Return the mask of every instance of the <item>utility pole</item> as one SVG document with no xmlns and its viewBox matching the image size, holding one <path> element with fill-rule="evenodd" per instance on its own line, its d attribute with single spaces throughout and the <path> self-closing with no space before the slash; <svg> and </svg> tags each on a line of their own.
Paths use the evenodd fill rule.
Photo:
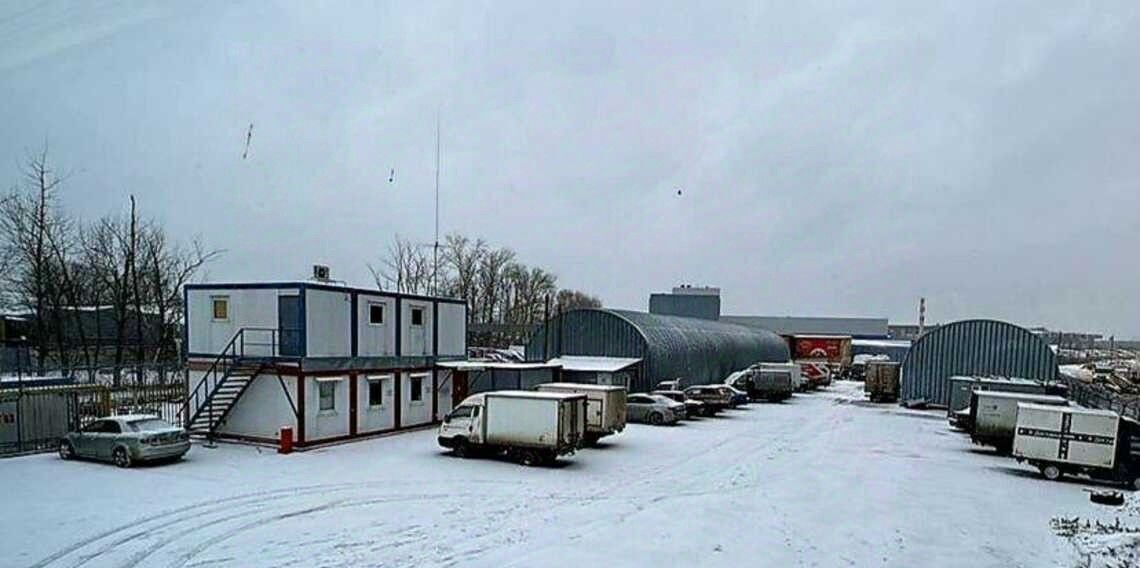
<svg viewBox="0 0 1140 568">
<path fill-rule="evenodd" d="M 438 296 L 438 256 L 440 244 L 439 241 L 439 192 L 440 170 L 440 113 L 437 108 L 436 150 L 435 177 L 435 224 L 433 253 L 432 295 Z"/>
</svg>

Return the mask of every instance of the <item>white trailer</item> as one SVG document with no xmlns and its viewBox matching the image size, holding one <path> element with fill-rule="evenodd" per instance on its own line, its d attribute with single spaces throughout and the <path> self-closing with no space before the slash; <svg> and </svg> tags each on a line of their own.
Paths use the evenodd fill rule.
<svg viewBox="0 0 1140 568">
<path fill-rule="evenodd" d="M 521 391 L 495 391 L 469 396 L 445 418 L 439 429 L 438 443 L 460 457 L 481 453 L 494 454 L 505 454 L 525 465 L 552 464 L 558 456 L 573 453 L 584 444 L 586 433 L 586 413 L 587 397 L 581 394 Z"/>
<path fill-rule="evenodd" d="M 627 390 L 621 386 L 569 383 L 548 383 L 536 386 L 537 392 L 553 392 L 585 395 L 587 399 L 586 414 L 586 430 L 585 441 L 587 445 L 592 445 L 602 437 L 622 432 L 626 426 L 627 412 L 626 408 Z"/>
<path fill-rule="evenodd" d="M 1047 479 L 1056 480 L 1067 474 L 1083 474 L 1093 478 L 1113 481 L 1125 484 L 1134 489 L 1140 488 L 1140 424 L 1132 420 L 1123 418 L 1114 412 L 1076 407 L 1059 407 L 1028 403 L 1019 403 L 1016 431 L 1013 447 L 1013 456 L 1020 462 L 1026 462 L 1038 468 Z"/>
<path fill-rule="evenodd" d="M 972 395 L 970 409 L 971 439 L 975 444 L 995 447 L 1000 454 L 1008 454 L 1013 445 L 1018 413 L 1018 404 L 1022 402 L 1052 406 L 1068 406 L 1069 400 L 1059 396 L 997 391 L 975 391 Z"/>
</svg>

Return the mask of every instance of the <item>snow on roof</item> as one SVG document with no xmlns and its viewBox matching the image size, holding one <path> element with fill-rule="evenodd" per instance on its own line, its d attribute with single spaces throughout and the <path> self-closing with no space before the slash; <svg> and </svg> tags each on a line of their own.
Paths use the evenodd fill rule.
<svg viewBox="0 0 1140 568">
<path fill-rule="evenodd" d="M 502 391 L 490 391 L 482 394 L 486 396 L 518 398 L 532 398 L 556 400 L 562 400 L 581 397 L 586 395 L 575 393 L 549 392 L 514 390 L 504 390 Z"/>
<path fill-rule="evenodd" d="M 912 342 L 908 340 L 890 340 L 868 339 L 853 339 L 852 344 L 857 346 L 880 347 L 899 347 L 906 348 L 910 347 Z"/>
<path fill-rule="evenodd" d="M 118 415 L 106 417 L 105 419 L 110 419 L 129 422 L 142 420 L 159 419 L 158 416 L 151 414 L 129 414 L 125 415 Z"/>
<path fill-rule="evenodd" d="M 605 392 L 622 390 L 623 391 L 627 389 L 623 386 L 609 385 L 602 385 L 583 383 L 548 383 L 542 384 L 536 386 L 540 390 L 549 389 L 557 389 Z"/>
<path fill-rule="evenodd" d="M 970 381 L 989 384 L 1020 384 L 1024 385 L 1037 384 L 1041 384 L 1040 381 L 1022 378 L 1014 377 L 980 376 L 963 376 L 959 375 L 950 377 L 950 381 Z"/>
<path fill-rule="evenodd" d="M 1011 399 L 1023 400 L 1029 402 L 1068 402 L 1063 396 L 1011 392 L 1001 391 L 983 391 L 975 391 L 979 398 L 984 397 L 990 398 Z"/>
<path fill-rule="evenodd" d="M 444 368 L 465 371 L 480 371 L 488 369 L 529 370 L 539 369 L 556 368 L 557 364 L 537 362 L 529 363 L 504 362 L 500 361 L 468 360 L 463 360 L 461 361 L 449 361 L 437 362 L 435 366 Z"/>
<path fill-rule="evenodd" d="M 562 356 L 548 361 L 548 364 L 561 366 L 563 370 L 572 371 L 595 372 L 616 372 L 643 361 L 641 358 L 627 358 L 592 356 Z"/>
<path fill-rule="evenodd" d="M 1088 415 L 1111 417 L 1119 417 L 1117 413 L 1109 410 L 1095 409 L 1077 406 L 1064 406 L 1060 407 L 1023 402 L 1018 404 L 1018 408 L 1025 408 L 1055 412 L 1061 412 L 1073 414 Z"/>
</svg>

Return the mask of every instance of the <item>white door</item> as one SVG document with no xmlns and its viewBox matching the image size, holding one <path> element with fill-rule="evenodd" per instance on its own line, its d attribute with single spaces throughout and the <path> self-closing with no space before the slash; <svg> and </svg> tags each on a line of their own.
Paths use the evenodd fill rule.
<svg viewBox="0 0 1140 568">
<path fill-rule="evenodd" d="M 358 405 L 358 421 L 357 428 L 358 432 L 365 433 L 391 429 L 395 427 L 395 376 L 390 374 L 360 376 L 358 387 L 359 398 Z"/>
<path fill-rule="evenodd" d="M 409 335 L 409 342 L 407 354 L 414 355 L 421 355 L 428 354 L 427 347 L 428 308 L 424 305 L 418 304 L 410 304 L 408 323 Z"/>
</svg>

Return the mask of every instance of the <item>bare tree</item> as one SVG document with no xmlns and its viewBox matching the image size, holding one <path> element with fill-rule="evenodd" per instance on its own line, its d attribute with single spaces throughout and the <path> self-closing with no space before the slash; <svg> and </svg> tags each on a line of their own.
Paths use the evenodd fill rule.
<svg viewBox="0 0 1140 568">
<path fill-rule="evenodd" d="M 172 358 L 178 355 L 173 329 L 176 323 L 183 320 L 185 307 L 181 295 L 181 290 L 202 267 L 223 253 L 219 250 L 206 250 L 198 239 L 193 240 L 189 248 L 171 244 L 165 232 L 159 226 L 151 224 L 142 236 L 140 254 L 143 260 L 142 279 L 145 283 L 144 293 L 148 299 L 147 305 L 153 308 L 154 324 L 157 328 L 152 334 L 156 339 L 156 347 L 152 356 L 155 361 L 165 358 Z M 144 314 L 135 314 L 141 320 Z"/>
<path fill-rule="evenodd" d="M 478 310 L 479 303 L 477 298 L 479 267 L 482 260 L 487 251 L 487 245 L 481 238 L 473 241 L 464 236 L 456 234 L 450 234 L 445 237 L 443 256 L 444 261 L 443 268 L 444 293 L 456 297 L 465 299 L 468 303 L 468 323 L 472 322 L 475 314 Z"/>
<path fill-rule="evenodd" d="M 439 277 L 441 293 L 465 299 L 468 305 L 468 324 L 491 324 L 490 331 L 480 332 L 479 340 L 494 343 L 523 340 L 531 327 L 542 321 L 546 308 L 546 299 L 559 293 L 556 275 L 542 268 L 529 266 L 516 260 L 515 252 L 507 248 L 492 248 L 482 239 L 473 240 L 459 233 L 445 236 Z M 369 265 L 378 288 L 415 293 L 427 293 L 432 276 L 430 261 L 421 247 L 396 235 L 379 267 Z M 577 291 L 562 291 L 560 306 L 601 306 L 596 298 Z"/>
<path fill-rule="evenodd" d="M 379 267 L 368 265 L 378 289 L 384 290 L 394 287 L 396 292 L 419 294 L 427 293 L 430 287 L 433 267 L 431 261 L 424 248 L 411 241 L 396 235 Z"/>
<path fill-rule="evenodd" d="M 481 258 L 478 266 L 477 277 L 478 288 L 477 295 L 480 299 L 482 312 L 480 321 L 487 323 L 502 323 L 503 308 L 507 302 L 505 296 L 506 289 L 504 273 L 516 256 L 512 250 L 505 248 L 490 250 Z"/>
<path fill-rule="evenodd" d="M 596 297 L 580 291 L 567 289 L 563 289 L 558 292 L 557 296 L 556 311 L 564 312 L 572 309 L 585 308 L 598 308 L 602 307 L 602 301 Z"/>
<path fill-rule="evenodd" d="M 0 256 L 14 269 L 5 272 L 3 277 L 10 304 L 22 307 L 33 314 L 38 373 L 42 373 L 50 351 L 49 323 L 48 319 L 54 290 L 50 290 L 53 264 L 49 241 L 65 223 L 65 218 L 58 206 L 57 192 L 63 180 L 49 165 L 47 145 L 40 153 L 29 156 L 24 168 L 24 190 L 17 189 L 3 201 L 0 210 L 0 244 L 4 251 Z"/>
</svg>

